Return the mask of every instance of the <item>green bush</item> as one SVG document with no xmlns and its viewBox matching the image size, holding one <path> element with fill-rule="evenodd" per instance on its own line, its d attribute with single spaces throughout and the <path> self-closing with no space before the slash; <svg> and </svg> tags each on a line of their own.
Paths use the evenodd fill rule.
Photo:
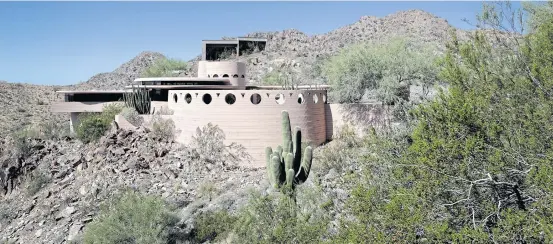
<svg viewBox="0 0 553 244">
<path fill-rule="evenodd" d="M 199 243 L 203 243 L 207 241 L 212 241 L 219 242 L 227 238 L 229 234 L 232 230 L 236 221 L 236 217 L 223 210 L 204 212 L 199 214 L 195 221 L 194 239 Z"/>
<path fill-rule="evenodd" d="M 294 87 L 300 85 L 300 80 L 297 78 L 298 74 L 294 72 L 291 68 L 280 68 L 278 69 L 274 69 L 263 76 L 261 80 L 261 84 L 265 85 L 276 86 L 280 86 L 284 89 L 294 89 Z"/>
<path fill-rule="evenodd" d="M 103 119 L 101 115 L 95 114 L 88 114 L 80 116 L 79 121 L 79 126 L 75 129 L 76 137 L 82 141 L 82 142 L 87 143 L 95 141 L 102 137 L 109 128 L 110 125 Z"/>
<path fill-rule="evenodd" d="M 117 114 L 121 113 L 123 106 L 118 104 L 111 104 L 104 107 L 103 111 L 100 113 L 85 113 L 79 116 L 79 125 L 75 129 L 76 137 L 85 143 L 93 142 L 97 140 L 101 137 L 108 131 L 110 127 L 112 122 Z"/>
<path fill-rule="evenodd" d="M 128 107 L 125 107 L 121 112 L 121 116 L 123 116 L 128 122 L 137 127 L 142 125 L 142 124 L 144 120 L 136 110 L 136 109 Z"/>
<path fill-rule="evenodd" d="M 343 170 L 361 160 L 362 154 L 363 139 L 356 134 L 352 126 L 346 124 L 336 132 L 332 141 L 322 146 L 317 150 L 314 151 L 314 161 L 313 166 L 318 172 L 323 174 L 328 173 L 331 169 L 335 169 L 339 173 L 343 172 Z"/>
<path fill-rule="evenodd" d="M 13 143 L 15 156 L 25 158 L 30 154 L 31 148 L 31 142 L 28 140 L 36 138 L 40 138 L 40 134 L 35 128 L 31 126 L 28 126 L 24 128 L 19 130 L 12 134 Z"/>
<path fill-rule="evenodd" d="M 69 127 L 68 125 L 64 123 L 60 123 L 56 121 L 46 121 L 38 126 L 38 129 L 40 134 L 40 138 L 47 139 L 57 139 L 65 136 L 69 136 L 70 134 Z"/>
<path fill-rule="evenodd" d="M 427 88 L 435 83 L 437 71 L 435 67 L 433 49 L 431 45 L 423 45 L 415 40 L 394 39 L 384 42 L 372 42 L 354 45 L 344 48 L 336 55 L 326 60 L 321 69 L 325 78 L 331 87 L 328 99 L 340 103 L 352 103 L 359 102 L 367 93 L 378 100 L 387 104 L 393 104 L 403 101 L 409 100 L 409 86 L 413 84 L 419 84 Z"/>
<path fill-rule="evenodd" d="M 310 185 L 300 185 L 297 189 L 296 199 L 284 194 L 277 193 L 269 195 L 264 195 L 253 192 L 248 197 L 248 203 L 232 214 L 225 210 L 202 212 L 195 221 L 194 239 L 198 242 L 210 241 L 214 242 L 237 243 L 318 243 L 328 239 L 330 235 L 327 231 L 331 220 L 329 213 L 332 208 L 332 201 L 323 195 L 320 188 Z"/>
<path fill-rule="evenodd" d="M 213 182 L 206 182 L 202 184 L 201 184 L 197 191 L 197 193 L 198 197 L 203 198 L 208 198 L 210 202 L 211 201 L 213 197 L 220 193 L 220 191 Z"/>
<path fill-rule="evenodd" d="M 152 119 L 150 122 L 151 130 L 153 134 L 156 138 L 168 141 L 172 141 L 175 137 L 178 132 L 175 125 L 174 121 L 171 119 L 166 119 L 162 118 L 160 114 L 155 114 L 157 115 L 153 115 Z"/>
<path fill-rule="evenodd" d="M 83 244 L 103 243 L 105 244 L 128 243 L 144 244 L 167 243 L 171 238 L 169 228 L 175 225 L 178 220 L 172 213 L 170 208 L 161 199 L 133 192 L 126 192 L 119 197 L 110 201 L 102 207 L 101 211 L 97 217 L 91 223 L 87 225 L 84 231 Z"/>
<path fill-rule="evenodd" d="M 296 201 L 288 196 L 280 194 L 263 196 L 259 194 L 253 194 L 250 196 L 249 203 L 238 212 L 237 219 L 233 232 L 233 237 L 232 241 L 236 243 L 313 243 L 322 242 L 328 235 L 327 230 L 329 223 L 328 209 L 321 207 L 326 200 L 315 188 L 300 185 L 297 190 L 297 197 Z"/>
<path fill-rule="evenodd" d="M 490 31 L 476 32 L 467 43 L 453 39 L 444 58 L 440 61 L 441 77 L 451 86 L 431 102 L 420 106 L 413 112 L 417 120 L 413 131 L 406 136 L 402 135 L 374 140 L 376 147 L 369 147 L 374 152 L 362 162 L 363 173 L 357 179 L 357 187 L 353 189 L 345 211 L 352 214 L 354 218 L 344 219 L 336 242 L 355 243 L 370 240 L 374 242 L 438 243 L 550 243 L 553 239 L 553 218 L 551 212 L 553 193 L 550 177 L 553 172 L 551 162 L 553 133 L 553 98 L 550 93 L 553 89 L 553 38 L 553 12 L 534 30 L 527 36 L 505 36 L 496 39 Z M 484 14 L 479 18 L 482 26 L 491 26 L 503 30 L 503 16 L 517 16 L 503 12 L 506 6 L 485 5 Z M 491 43 L 489 34 L 500 44 Z"/>
<path fill-rule="evenodd" d="M 165 59 L 160 59 L 155 62 L 152 66 L 148 68 L 142 73 L 141 77 L 172 77 L 180 75 L 174 71 L 189 71 L 189 65 L 187 62 L 175 59 L 163 58 Z"/>
</svg>

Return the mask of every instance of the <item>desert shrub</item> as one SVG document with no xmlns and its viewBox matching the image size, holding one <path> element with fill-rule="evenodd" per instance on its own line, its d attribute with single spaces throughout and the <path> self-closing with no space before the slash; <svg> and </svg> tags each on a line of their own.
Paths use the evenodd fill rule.
<svg viewBox="0 0 553 244">
<path fill-rule="evenodd" d="M 109 123 L 111 123 L 114 119 L 116 115 L 120 114 L 124 107 L 124 104 L 112 103 L 104 106 L 102 111 L 100 114 L 102 119 Z"/>
<path fill-rule="evenodd" d="M 211 182 L 207 182 L 202 184 L 201 184 L 197 192 L 198 192 L 198 196 L 202 198 L 205 197 L 207 197 L 211 202 L 211 199 L 219 193 L 219 189 Z"/>
<path fill-rule="evenodd" d="M 353 103 L 358 102 L 366 95 L 372 95 L 379 101 L 389 104 L 395 104 L 409 99 L 409 86 L 413 84 L 420 84 L 427 88 L 436 81 L 437 70 L 435 70 L 433 49 L 431 45 L 421 45 L 416 40 L 393 39 L 385 42 L 372 42 L 353 45 L 342 50 L 336 55 L 328 59 L 322 66 L 323 75 L 331 87 L 328 99 L 340 103 Z"/>
<path fill-rule="evenodd" d="M 159 110 L 154 112 L 155 114 L 162 115 L 173 115 L 174 113 L 174 111 L 165 106 L 162 106 Z"/>
<path fill-rule="evenodd" d="M 123 116 L 128 122 L 137 127 L 141 125 L 144 121 L 142 117 L 140 115 L 134 108 L 126 107 L 121 111 L 121 116 Z"/>
<path fill-rule="evenodd" d="M 83 243 L 134 243 L 141 244 L 167 243 L 170 239 L 170 228 L 176 224 L 178 218 L 173 215 L 172 210 L 163 200 L 153 196 L 144 195 L 134 192 L 126 192 L 120 196 L 108 201 L 108 203 L 104 204 L 99 214 L 84 230 Z"/>
<path fill-rule="evenodd" d="M 185 71 L 189 70 L 189 65 L 187 62 L 175 59 L 164 58 L 156 60 L 154 64 L 145 70 L 141 75 L 143 77 L 174 77 L 178 76 L 181 71 Z"/>
<path fill-rule="evenodd" d="M 95 141 L 105 134 L 105 133 L 109 128 L 110 125 L 103 119 L 101 115 L 97 114 L 84 114 L 79 117 L 79 124 L 75 130 L 76 137 L 84 143 L 87 143 Z"/>
<path fill-rule="evenodd" d="M 25 185 L 25 189 L 28 196 L 32 196 L 38 192 L 45 186 L 49 183 L 51 182 L 51 178 L 49 174 L 42 169 L 38 168 L 36 169 L 35 169 L 31 175 L 27 180 Z"/>
<path fill-rule="evenodd" d="M 332 141 L 321 147 L 315 151 L 313 167 L 320 173 L 324 174 L 333 169 L 340 173 L 345 169 L 354 165 L 361 160 L 364 151 L 363 144 L 363 138 L 359 137 L 351 125 L 345 125 L 337 131 Z"/>
<path fill-rule="evenodd" d="M 123 111 L 123 106 L 119 104 L 110 104 L 106 105 L 101 113 L 84 113 L 79 116 L 79 125 L 75 129 L 76 137 L 82 141 L 82 142 L 87 143 L 98 140 L 99 138 L 103 136 L 110 127 L 112 122 L 114 121 L 115 116 Z"/>
<path fill-rule="evenodd" d="M 233 142 L 227 145 L 225 142 L 226 137 L 222 129 L 221 129 L 216 125 L 209 123 L 202 128 L 197 128 L 196 133 L 192 138 L 189 146 L 191 157 L 196 158 L 202 161 L 210 163 L 220 163 L 228 165 L 233 165 L 238 163 L 243 160 L 249 160 L 250 156 L 242 145 Z"/>
<path fill-rule="evenodd" d="M 374 240 L 378 242 L 400 242 L 507 243 L 547 243 L 553 241 L 553 219 L 550 213 L 553 197 L 550 176 L 553 172 L 551 157 L 553 99 L 549 93 L 553 88 L 553 68 L 550 64 L 553 59 L 553 12 L 541 20 L 528 35 L 510 36 L 496 31 L 505 29 L 506 17 L 518 15 L 508 12 L 509 4 L 485 5 L 484 12 L 479 18 L 480 26 L 487 27 L 487 31 L 476 31 L 467 42 L 459 41 L 454 37 L 440 63 L 442 70 L 440 75 L 450 86 L 431 102 L 418 107 L 414 113 L 417 121 L 413 130 L 407 137 L 400 135 L 395 138 L 406 138 L 402 144 L 390 139 L 382 140 L 377 144 L 380 149 L 363 163 L 365 170 L 358 185 L 352 192 L 347 209 L 355 218 L 343 221 L 339 242 L 347 243 Z"/>
<path fill-rule="evenodd" d="M 318 195 L 308 194 L 301 194 L 310 192 L 317 193 L 312 187 L 303 192 L 298 189 L 306 187 L 303 185 L 298 188 L 297 202 L 288 196 L 279 194 L 275 195 L 262 195 L 254 193 L 250 196 L 249 202 L 244 208 L 239 211 L 233 232 L 233 242 L 240 243 L 313 243 L 322 242 L 324 238 L 328 236 L 327 230 L 329 222 L 328 209 L 320 207 L 325 200 Z"/>
<path fill-rule="evenodd" d="M 69 136 L 70 134 L 69 126 L 67 124 L 56 122 L 58 121 L 46 121 L 46 122 L 39 124 L 37 128 L 39 135 L 40 138 L 45 139 L 58 139 L 65 136 Z"/>
<path fill-rule="evenodd" d="M 227 211 L 223 210 L 216 211 L 209 211 L 200 213 L 195 220 L 194 239 L 199 243 L 203 243 L 207 241 L 220 242 L 224 240 L 232 230 L 236 221 L 236 217 L 232 215 Z"/>
<path fill-rule="evenodd" d="M 230 49 L 225 49 L 224 51 L 220 53 L 218 57 L 216 57 L 216 60 L 220 61 L 232 59 L 236 57 L 236 49 L 232 48 L 228 48 Z"/>
<path fill-rule="evenodd" d="M 152 116 L 152 118 L 150 122 L 151 131 L 154 137 L 155 137 L 162 140 L 170 141 L 174 140 L 175 137 L 178 132 L 175 125 L 174 121 L 171 119 L 166 119 L 162 118 L 162 116 L 158 114 Z"/>
<path fill-rule="evenodd" d="M 300 79 L 298 79 L 298 74 L 288 67 L 283 68 L 277 68 L 267 73 L 262 77 L 261 82 L 264 85 L 280 86 L 284 89 L 294 89 L 294 87 L 300 85 Z"/>
<path fill-rule="evenodd" d="M 27 126 L 15 132 L 11 135 L 14 151 L 14 156 L 19 157 L 26 158 L 30 154 L 31 150 L 31 139 L 40 138 L 40 134 L 38 130 L 37 130 L 32 126 Z"/>
</svg>

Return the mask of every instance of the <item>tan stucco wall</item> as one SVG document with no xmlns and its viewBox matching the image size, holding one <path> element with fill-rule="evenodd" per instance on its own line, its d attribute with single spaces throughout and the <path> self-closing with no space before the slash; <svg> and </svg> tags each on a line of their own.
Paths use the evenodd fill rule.
<svg viewBox="0 0 553 244">
<path fill-rule="evenodd" d="M 173 119 L 177 128 L 180 132 L 176 139 L 180 142 L 187 143 L 198 127 L 202 127 L 210 123 L 218 125 L 225 133 L 227 142 L 235 142 L 243 145 L 248 151 L 254 160 L 253 165 L 244 165 L 257 167 L 264 166 L 264 151 L 266 146 L 275 147 L 282 144 L 281 117 L 281 112 L 286 109 L 290 116 L 292 128 L 299 126 L 302 130 L 303 141 L 309 141 L 316 145 L 326 142 L 325 105 L 322 96 L 326 94 L 326 90 L 281 91 L 277 90 L 265 91 L 242 90 L 238 91 L 220 91 L 202 90 L 200 91 L 170 91 L 168 107 L 174 111 L 174 115 L 164 117 Z M 236 96 L 236 102 L 230 106 L 224 101 L 228 93 Z M 118 123 L 120 127 L 129 129 L 134 127 L 118 117 Z M 284 94 L 285 100 L 284 104 L 278 104 L 275 100 L 276 94 Z M 261 95 L 261 101 L 257 104 L 252 104 L 251 98 L 255 94 Z M 201 98 L 206 94 L 211 95 L 212 100 L 210 104 L 205 104 Z M 184 98 L 189 92 L 192 96 L 192 100 L 189 105 Z M 304 98 L 303 104 L 299 104 L 297 100 L 301 93 Z M 317 94 L 318 100 L 316 104 L 313 99 L 313 94 Z M 177 103 L 172 99 L 176 93 Z M 150 120 L 146 117 L 145 122 Z"/>
<path fill-rule="evenodd" d="M 216 62 L 210 61 L 199 61 L 198 66 L 198 73 L 197 77 L 202 78 L 215 78 L 214 75 L 217 75 L 217 78 L 228 78 L 234 87 L 235 85 L 240 89 L 245 89 L 246 81 L 246 67 L 245 63 L 241 62 L 229 61 L 220 61 Z M 238 78 L 233 77 L 236 74 Z M 225 77 L 226 74 L 229 77 Z"/>
<path fill-rule="evenodd" d="M 218 125 L 225 133 L 227 143 L 235 142 L 243 145 L 254 159 L 250 164 L 246 163 L 242 166 L 264 167 L 265 161 L 264 151 L 266 146 L 275 147 L 282 144 L 281 117 L 281 111 L 285 109 L 289 112 L 292 128 L 299 125 L 302 129 L 303 140 L 318 145 L 332 139 L 333 133 L 345 124 L 354 125 L 360 135 L 371 126 L 378 127 L 385 123 L 385 107 L 377 104 L 324 104 L 326 90 L 277 90 L 263 91 L 249 90 L 227 91 L 195 90 L 193 91 L 170 91 L 167 106 L 175 114 L 162 116 L 166 119 L 170 118 L 174 121 L 179 133 L 175 139 L 182 143 L 188 143 L 198 127 L 202 127 L 210 123 Z M 121 128 L 130 129 L 135 128 L 121 117 L 117 116 L 116 120 Z M 233 94 L 236 98 L 236 102 L 231 105 L 227 104 L 224 99 L 227 94 Z M 252 104 L 251 100 L 252 94 L 259 94 L 261 98 L 260 104 Z M 286 101 L 282 104 L 278 104 L 275 100 L 276 94 L 284 94 Z M 211 103 L 205 104 L 201 97 L 207 94 L 211 95 L 212 99 Z M 297 100 L 301 93 L 304 98 L 304 104 L 299 104 Z M 185 99 L 186 94 L 190 94 L 193 98 L 188 104 Z M 150 120 L 152 116 L 143 116 L 146 125 Z M 317 94 L 318 102 L 314 103 L 313 94 Z M 178 101 L 173 100 L 175 94 Z"/>
<path fill-rule="evenodd" d="M 338 130 L 343 126 L 347 124 L 353 126 L 353 127 L 358 135 L 364 135 L 372 126 L 376 129 L 381 128 L 386 125 L 389 112 L 387 111 L 387 107 L 380 104 L 326 104 L 325 106 L 326 130 L 327 139 L 331 140 Z"/>
</svg>

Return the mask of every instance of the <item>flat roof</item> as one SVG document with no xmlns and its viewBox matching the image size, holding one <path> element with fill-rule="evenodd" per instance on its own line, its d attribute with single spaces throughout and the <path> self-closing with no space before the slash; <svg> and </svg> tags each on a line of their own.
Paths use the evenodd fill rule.
<svg viewBox="0 0 553 244">
<path fill-rule="evenodd" d="M 295 88 L 302 90 L 325 90 L 330 88 L 330 85 L 300 85 Z M 248 85 L 245 87 L 250 88 L 266 89 L 271 90 L 282 90 L 283 88 L 282 86 L 278 86 L 262 85 Z"/>
<path fill-rule="evenodd" d="M 137 88 L 141 88 L 160 89 L 175 89 L 186 88 L 186 90 L 209 89 L 210 90 L 216 89 L 221 90 L 232 90 L 240 88 L 238 86 L 222 85 L 136 85 L 133 87 Z M 131 88 L 134 86 L 127 86 L 124 88 Z"/>
<path fill-rule="evenodd" d="M 227 78 L 210 78 L 190 77 L 150 77 L 146 78 L 138 78 L 134 80 L 135 82 L 152 81 L 167 81 L 171 82 L 188 81 L 200 81 L 198 82 L 206 81 L 221 82 L 225 82 L 230 83 L 230 80 Z"/>
<path fill-rule="evenodd" d="M 257 41 L 265 41 L 266 43 L 267 39 L 268 38 L 261 38 L 245 37 L 238 37 L 237 40 L 242 40 Z"/>
<path fill-rule="evenodd" d="M 208 44 L 206 43 L 213 44 L 231 44 L 236 45 L 238 44 L 238 40 L 202 40 L 202 42 Z"/>
<path fill-rule="evenodd" d="M 126 93 L 133 92 L 130 90 L 88 90 L 82 91 L 84 90 L 74 91 L 66 90 L 62 90 L 60 91 L 56 91 L 56 93 L 67 94 L 111 94 Z"/>
<path fill-rule="evenodd" d="M 210 42 L 227 43 L 235 43 L 239 41 L 254 41 L 267 42 L 268 39 L 266 38 L 261 38 L 243 37 L 237 37 L 239 38 L 228 40 L 202 40 L 202 42 Z"/>
</svg>

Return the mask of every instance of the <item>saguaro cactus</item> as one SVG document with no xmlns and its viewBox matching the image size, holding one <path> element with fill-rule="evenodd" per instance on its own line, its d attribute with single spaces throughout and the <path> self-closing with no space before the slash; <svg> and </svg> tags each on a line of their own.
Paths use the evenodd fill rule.
<svg viewBox="0 0 553 244">
<path fill-rule="evenodd" d="M 132 93 L 124 93 L 123 96 L 126 106 L 133 108 L 140 114 L 150 114 L 151 106 L 151 98 L 149 92 L 146 88 L 135 88 L 133 84 Z"/>
<path fill-rule="evenodd" d="M 274 151 L 270 146 L 265 149 L 268 175 L 270 181 L 273 186 L 278 189 L 284 186 L 289 189 L 294 189 L 296 185 L 303 183 L 308 178 L 312 162 L 312 146 L 307 146 L 302 156 L 301 149 L 301 128 L 295 127 L 294 137 L 292 137 L 289 115 L 287 111 L 282 111 L 282 123 L 283 145 L 279 145 Z"/>
</svg>

